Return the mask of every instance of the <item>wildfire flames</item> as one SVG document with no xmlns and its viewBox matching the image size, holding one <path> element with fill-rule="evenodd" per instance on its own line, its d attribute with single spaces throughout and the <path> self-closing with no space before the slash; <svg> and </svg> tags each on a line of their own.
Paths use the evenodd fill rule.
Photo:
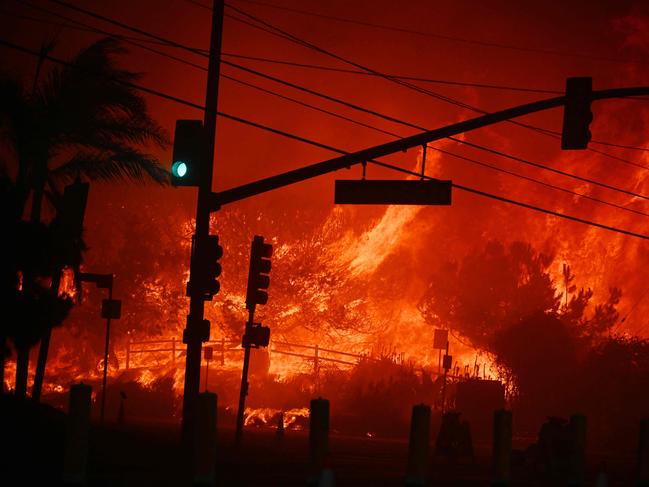
<svg viewBox="0 0 649 487">
<path fill-rule="evenodd" d="M 610 333 L 647 337 L 649 333 L 644 317 L 649 313 L 649 299 L 641 269 L 649 265 L 649 253 L 644 241 L 454 190 L 452 207 L 339 207 L 309 210 L 289 200 L 264 200 L 257 206 L 231 205 L 216 213 L 211 226 L 224 248 L 221 291 L 204 311 L 211 324 L 210 346 L 215 351 L 209 365 L 203 360 L 201 386 L 219 393 L 219 405 L 230 408 L 237 402 L 242 356 L 240 341 L 247 316 L 244 303 L 250 239 L 258 233 L 274 244 L 269 304 L 258 309 L 255 319 L 272 328 L 270 349 L 253 355 L 250 406 L 246 411 L 246 425 L 275 424 L 280 412 L 284 411 L 284 428 L 297 427 L 307 414 L 302 397 L 318 395 L 334 378 L 352 377 L 363 365 L 388 362 L 407 370 L 422 383 L 436 381 L 441 351 L 433 348 L 434 328 L 451 329 L 449 351 L 453 358 L 451 374 L 507 379 L 484 343 L 475 343 L 434 312 L 423 316 L 421 302 L 442 269 L 459 269 L 462 260 L 479 254 L 490 241 L 506 247 L 513 242 L 526 242 L 534 252 L 547 256 L 547 272 L 556 295 L 572 299 L 582 288 L 594 291 L 586 312 L 607 301 L 610 287 L 621 288 L 621 299 L 615 305 L 619 315 Z M 193 222 L 187 211 L 188 193 L 157 188 L 147 193 L 154 203 L 125 191 L 122 201 L 115 202 L 114 193 L 93 186 L 86 223 L 88 246 L 83 271 L 115 273 L 115 296 L 123 301 L 123 317 L 112 324 L 108 369 L 109 385 L 118 389 L 134 382 L 141 389 L 155 394 L 165 383 L 174 394 L 174 412 L 177 418 L 185 365 L 182 335 L 189 304 L 185 293 Z M 475 186 L 523 202 L 642 233 L 640 216 L 544 188 L 538 190 L 527 181 L 472 166 L 429 149 L 426 162 L 427 175 Z M 88 287 L 81 292 L 82 301 L 61 328 L 54 330 L 43 395 L 45 400 L 65 391 L 71 383 L 83 380 L 99 384 L 103 368 L 104 322 L 98 317 L 103 291 Z M 551 144 L 527 139 L 494 127 L 472 139 L 517 154 L 536 154 L 529 157 L 565 171 L 589 176 L 643 195 L 649 193 L 648 151 L 634 153 L 633 164 L 611 167 L 612 160 L 590 153 L 560 153 L 556 139 Z M 496 158 L 500 165 L 633 210 L 647 209 L 641 198 L 535 172 Z M 628 122 L 617 117 L 620 107 L 636 114 L 638 127 L 646 126 L 647 108 L 617 99 L 595 114 L 592 132 L 604 141 L 626 131 Z M 458 288 L 457 293 L 482 294 L 503 284 L 487 271 L 474 289 Z M 421 153 L 392 155 L 399 165 L 421 170 Z M 304 396 L 283 398 L 277 388 L 287 383 Z M 67 272 L 60 291 L 76 297 L 72 276 Z M 467 148 L 446 140 L 433 143 L 434 147 L 471 152 Z M 629 70 L 619 72 L 618 86 L 642 76 Z M 564 264 L 575 274 L 574 289 L 564 286 Z M 10 359 L 5 376 L 7 388 L 12 388 L 15 365 Z M 487 100 L 493 105 L 512 106 L 509 94 Z M 429 122 L 441 126 L 452 116 L 444 112 Z M 390 383 L 377 366 L 373 381 Z M 524 286 L 533 276 L 520 273 L 517 285 Z M 540 122 L 557 125 L 551 115 L 539 115 Z M 33 349 L 30 364 L 34 367 L 37 350 Z M 635 143 L 646 146 L 644 133 Z M 457 310 L 449 309 L 446 316 L 454 317 Z"/>
</svg>

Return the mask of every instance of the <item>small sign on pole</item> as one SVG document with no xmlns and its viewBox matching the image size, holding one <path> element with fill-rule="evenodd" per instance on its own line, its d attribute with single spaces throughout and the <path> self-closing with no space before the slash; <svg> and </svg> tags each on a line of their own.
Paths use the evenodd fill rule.
<svg viewBox="0 0 649 487">
<path fill-rule="evenodd" d="M 448 372 L 452 367 L 452 361 L 453 359 L 452 355 L 444 355 L 443 360 L 443 366 L 444 370 Z"/>
<path fill-rule="evenodd" d="M 442 329 L 435 329 L 434 331 L 433 348 L 436 349 L 442 350 L 446 349 L 448 341 L 448 330 Z"/>
<path fill-rule="evenodd" d="M 107 319 L 119 319 L 121 316 L 121 300 L 111 299 L 103 299 L 102 304 L 101 317 Z"/>
</svg>

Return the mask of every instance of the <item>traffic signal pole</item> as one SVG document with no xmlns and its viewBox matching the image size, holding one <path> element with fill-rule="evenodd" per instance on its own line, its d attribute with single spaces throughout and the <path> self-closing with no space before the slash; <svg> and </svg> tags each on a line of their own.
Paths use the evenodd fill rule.
<svg viewBox="0 0 649 487">
<path fill-rule="evenodd" d="M 201 176 L 199 181 L 194 245 L 209 235 L 210 212 L 217 210 L 210 203 L 212 184 L 219 84 L 224 2 L 223 0 L 214 0 L 213 9 L 209 59 L 204 116 L 205 150 L 200 166 Z M 201 354 L 203 337 L 201 331 L 201 325 L 204 318 L 204 295 L 196 285 L 190 288 L 190 308 L 182 340 L 187 344 L 182 416 L 182 435 L 184 446 L 191 448 L 193 444 L 193 437 L 200 383 Z M 193 257 L 190 266 L 190 279 L 197 274 L 198 262 Z"/>
<path fill-rule="evenodd" d="M 235 441 L 236 445 L 240 445 L 242 439 L 244 422 L 245 402 L 249 387 L 248 378 L 248 374 L 251 351 L 251 344 L 245 344 L 244 349 L 244 359 L 242 371 L 242 376 L 240 390 L 240 395 L 237 413 L 237 417 Z M 254 308 L 249 311 L 249 318 L 247 324 L 246 322 L 245 334 L 249 336 L 254 320 Z"/>
<path fill-rule="evenodd" d="M 107 374 L 109 354 L 110 334 L 111 317 L 109 313 L 106 318 L 106 331 L 105 340 L 104 361 L 103 366 L 102 389 L 102 395 L 100 411 L 100 420 L 103 424 L 105 417 L 106 387 L 107 378 Z M 113 292 L 112 278 L 111 283 L 109 287 L 108 296 L 108 300 L 113 301 L 112 290 Z"/>
</svg>

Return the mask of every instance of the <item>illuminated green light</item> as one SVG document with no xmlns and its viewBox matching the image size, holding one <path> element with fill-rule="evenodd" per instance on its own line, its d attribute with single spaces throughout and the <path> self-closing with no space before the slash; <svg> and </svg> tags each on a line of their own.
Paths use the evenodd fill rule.
<svg viewBox="0 0 649 487">
<path fill-rule="evenodd" d="M 172 173 L 175 177 L 182 178 L 187 174 L 188 168 L 186 163 L 181 161 L 178 161 L 173 163 L 172 168 Z"/>
</svg>

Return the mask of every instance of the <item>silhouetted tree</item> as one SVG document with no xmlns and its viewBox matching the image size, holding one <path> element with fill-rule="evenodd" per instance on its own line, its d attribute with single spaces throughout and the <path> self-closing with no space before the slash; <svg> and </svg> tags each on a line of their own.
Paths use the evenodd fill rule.
<svg viewBox="0 0 649 487">
<path fill-rule="evenodd" d="M 575 391 L 580 364 L 588 349 L 586 341 L 579 336 L 579 330 L 548 313 L 536 312 L 518 322 L 496 331 L 492 339 L 491 350 L 495 355 L 498 365 L 510 373 L 515 385 L 515 403 L 518 409 L 538 421 L 549 415 L 561 416 L 575 411 L 570 409 L 576 396 Z"/>
<path fill-rule="evenodd" d="M 471 340 L 476 347 L 488 348 L 494 332 L 537 311 L 554 313 L 558 310 L 560 297 L 557 293 L 548 270 L 552 262 L 552 256 L 536 252 L 529 243 L 514 242 L 507 246 L 500 242 L 490 241 L 483 250 L 469 254 L 460 262 L 446 262 L 432 276 L 427 290 L 419 304 L 420 311 L 425 320 L 435 326 L 444 325 L 456 330 Z"/>
<path fill-rule="evenodd" d="M 42 200 L 45 195 L 52 203 L 61 191 L 62 186 L 79 176 L 94 180 L 109 180 L 130 179 L 138 181 L 152 180 L 162 184 L 168 182 L 168 174 L 159 166 L 155 157 L 142 151 L 139 147 L 149 142 L 161 147 L 168 142 L 164 131 L 150 116 L 143 97 L 128 84 L 136 81 L 141 75 L 117 67 L 114 57 L 125 52 L 117 40 L 106 37 L 78 53 L 65 67 L 52 69 L 42 81 L 36 80 L 29 91 L 17 81 L 6 75 L 0 78 L 0 121 L 4 157 L 2 167 L 5 172 L 15 174 L 14 183 L 17 204 L 24 216 L 31 193 L 30 221 L 35 225 L 40 224 Z M 29 341 L 17 337 L 14 342 L 19 354 L 16 379 L 16 395 L 24 395 L 26 391 Z M 26 271 L 23 275 L 23 291 L 29 294 L 36 285 L 36 276 Z M 31 335 L 30 323 L 16 328 L 15 333 Z M 61 268 L 56 268 L 51 276 L 56 282 Z M 52 321 L 45 329 L 49 331 L 59 318 Z M 51 289 L 56 301 L 57 290 Z"/>
</svg>

